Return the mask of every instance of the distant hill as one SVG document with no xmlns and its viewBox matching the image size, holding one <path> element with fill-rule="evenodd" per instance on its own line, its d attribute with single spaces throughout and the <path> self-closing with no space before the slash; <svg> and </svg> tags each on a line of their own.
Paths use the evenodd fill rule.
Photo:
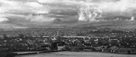
<svg viewBox="0 0 136 57">
<path fill-rule="evenodd" d="M 73 19 L 69 20 L 63 20 L 58 18 L 53 20 L 52 22 L 33 22 L 26 20 L 22 18 L 17 17 L 19 18 L 10 18 L 9 21 L 0 23 L 0 29 L 19 29 L 34 28 L 32 27 L 37 28 L 43 27 L 42 28 L 52 27 L 56 28 L 61 27 L 87 27 L 88 26 L 92 27 L 96 28 L 94 27 L 99 28 L 106 28 L 121 29 L 136 29 L 136 21 L 127 21 L 123 19 L 129 19 L 132 17 L 122 16 L 115 16 L 117 17 L 113 16 L 115 17 L 109 17 L 109 18 L 107 17 L 104 19 L 108 18 L 107 19 L 111 18 L 114 19 L 118 18 L 122 20 L 111 20 L 103 21 L 95 22 L 81 21 L 75 20 L 77 19 L 71 20 Z"/>
</svg>

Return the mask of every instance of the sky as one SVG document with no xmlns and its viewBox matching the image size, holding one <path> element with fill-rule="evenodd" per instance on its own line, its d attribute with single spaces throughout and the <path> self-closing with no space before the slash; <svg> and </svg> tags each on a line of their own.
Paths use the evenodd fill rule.
<svg viewBox="0 0 136 57">
<path fill-rule="evenodd" d="M 89 19 L 93 19 L 97 17 L 99 17 L 101 18 L 97 13 L 103 14 L 104 16 L 108 16 L 110 12 L 110 15 L 116 15 L 127 16 L 131 17 L 132 16 L 136 16 L 135 9 L 136 11 L 136 0 L 0 0 L 0 23 L 9 21 L 13 23 L 14 23 L 15 20 L 17 22 L 20 21 L 24 22 L 22 20 L 33 22 L 50 22 L 54 20 L 54 19 L 58 19 L 58 18 L 65 21 L 66 20 L 73 20 L 86 19 L 87 16 Z M 86 16 L 82 16 L 85 14 L 86 14 Z"/>
</svg>

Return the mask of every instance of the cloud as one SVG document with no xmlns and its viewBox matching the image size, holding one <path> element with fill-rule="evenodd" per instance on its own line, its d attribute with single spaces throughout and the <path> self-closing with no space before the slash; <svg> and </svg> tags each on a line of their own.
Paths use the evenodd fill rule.
<svg viewBox="0 0 136 57">
<path fill-rule="evenodd" d="M 21 13 L 22 12 L 31 14 L 35 13 L 38 14 L 43 13 L 41 14 L 45 13 L 44 14 L 51 12 L 50 11 L 48 6 L 45 6 L 35 1 L 34 3 L 34 1 L 28 2 L 22 2 L 23 0 L 22 1 L 10 0 L 0 0 L 0 16 L 1 14 L 0 19 L 1 21 L 0 22 L 4 21 L 8 21 L 9 20 L 5 17 L 14 16 L 19 16 L 13 13 Z"/>
<path fill-rule="evenodd" d="M 27 2 L 36 2 L 38 0 L 9 0 L 12 1 L 16 1 Z"/>
<path fill-rule="evenodd" d="M 1 18 L 0 19 L 4 19 L 6 20 L 6 17 L 11 16 L 20 16 L 14 13 L 20 13 L 24 12 L 22 13 L 35 14 L 54 14 L 49 12 L 54 11 L 59 11 L 63 13 L 66 13 L 67 10 L 67 12 L 70 11 L 80 11 L 78 12 L 82 11 L 87 13 L 88 11 L 90 15 L 91 13 L 92 15 L 91 11 L 97 11 L 101 12 L 100 11 L 105 13 L 108 12 L 108 13 L 111 12 L 118 12 L 122 13 L 123 12 L 127 12 L 133 14 L 134 11 L 132 10 L 136 10 L 136 0 L 0 0 L 0 15 L 3 15 L 3 17 Z M 46 17 L 39 16 L 35 17 L 34 16 L 29 16 L 34 18 L 33 19 L 37 21 L 39 17 L 39 21 L 41 17 L 42 21 L 44 19 L 46 19 Z M 22 16 L 26 19 L 28 18 L 22 15 L 24 14 L 20 15 L 22 18 Z M 48 22 L 48 17 L 47 20 Z M 57 17 L 57 14 L 56 15 Z M 49 18 L 50 20 L 50 17 Z"/>
<path fill-rule="evenodd" d="M 39 2 L 24 2 L 16 1 L 4 0 L 2 1 L 0 0 L 0 2 L 2 5 L 0 8 L 0 9 L 4 10 L 1 12 L 7 12 L 11 10 L 19 10 L 17 11 L 21 10 L 19 11 L 25 11 L 23 12 L 31 10 L 30 11 L 30 12 L 33 11 L 31 12 L 35 11 L 39 11 L 42 10 L 43 12 L 43 10 L 48 12 L 48 8 L 43 6 L 44 5 L 37 3 Z"/>
<path fill-rule="evenodd" d="M 49 22 L 54 21 L 54 18 L 49 17 L 45 17 L 42 15 L 38 15 L 40 16 L 33 16 L 30 21 L 39 22 Z"/>
<path fill-rule="evenodd" d="M 0 22 L 4 22 L 9 20 L 8 19 L 4 17 L 1 17 L 0 15 Z"/>
<path fill-rule="evenodd" d="M 82 3 L 80 7 L 79 16 L 79 20 L 83 20 L 88 21 L 86 20 L 92 21 L 96 21 L 96 18 L 100 17 L 98 18 L 100 18 L 104 17 L 101 15 L 108 15 L 108 13 L 113 14 L 117 16 L 117 15 L 120 16 L 125 16 L 129 15 L 129 17 L 133 16 L 134 12 L 134 10 L 136 10 L 135 6 L 136 8 L 136 0 L 115 0 L 117 1 L 113 0 L 109 1 L 105 0 L 101 1 L 97 0 L 94 2 L 94 0 L 88 2 L 88 0 L 86 1 L 82 1 Z"/>
<path fill-rule="evenodd" d="M 64 3 L 68 5 L 76 5 L 80 7 L 92 7 L 93 6 L 98 8 L 99 9 L 103 10 L 104 11 L 113 12 L 118 11 L 123 12 L 128 11 L 132 9 L 136 9 L 135 6 L 136 8 L 136 0 L 38 0 L 39 3 Z"/>
<path fill-rule="evenodd" d="M 38 2 L 43 3 L 57 3 L 58 2 L 59 3 L 65 1 L 63 0 L 38 0 Z"/>
<path fill-rule="evenodd" d="M 72 3 L 73 2 L 74 2 L 80 6 L 78 7 L 81 7 L 86 8 L 84 7 L 88 8 L 88 7 L 92 8 L 93 7 L 104 11 L 113 12 L 119 11 L 122 12 L 128 11 L 134 9 L 136 9 L 135 6 L 136 8 L 136 0 L 67 0 Z"/>
<path fill-rule="evenodd" d="M 102 9 L 104 11 L 111 11 L 115 12 L 116 11 L 123 12 L 127 12 L 133 10 L 135 10 L 136 8 L 135 9 L 136 5 L 136 1 L 134 0 L 119 0 L 121 1 L 114 2 L 110 2 L 106 3 L 106 2 L 99 5 L 99 9 Z"/>
<path fill-rule="evenodd" d="M 28 3 L 24 3 L 28 6 L 29 6 L 32 11 L 32 12 L 37 13 L 49 13 L 50 11 L 49 7 L 47 6 L 45 6 L 36 2 L 26 2 Z"/>
</svg>

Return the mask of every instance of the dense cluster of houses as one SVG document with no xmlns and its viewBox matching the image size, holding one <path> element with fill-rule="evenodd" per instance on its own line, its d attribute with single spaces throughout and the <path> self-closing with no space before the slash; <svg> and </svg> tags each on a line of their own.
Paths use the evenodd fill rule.
<svg viewBox="0 0 136 57">
<path fill-rule="evenodd" d="M 59 44 L 55 45 L 58 47 L 57 50 L 73 51 L 95 51 L 104 52 L 119 53 L 124 53 L 127 54 L 125 53 L 132 54 L 136 54 L 136 44 L 134 41 L 133 44 L 129 42 L 125 43 L 125 39 L 123 44 L 123 42 L 120 41 L 123 39 L 117 39 L 103 38 L 92 38 L 85 36 L 62 36 L 64 37 L 59 37 L 55 40 L 59 39 L 59 41 L 55 42 Z M 132 39 L 135 41 L 136 39 Z M 62 44 L 63 42 L 63 46 Z M 61 46 L 61 50 L 60 48 Z"/>
</svg>

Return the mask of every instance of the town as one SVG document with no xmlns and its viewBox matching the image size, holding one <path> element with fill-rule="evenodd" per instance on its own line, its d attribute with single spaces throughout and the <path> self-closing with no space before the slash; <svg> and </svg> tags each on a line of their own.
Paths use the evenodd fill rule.
<svg viewBox="0 0 136 57">
<path fill-rule="evenodd" d="M 37 29 L 33 28 L 35 29 L 28 29 L 24 31 L 24 30 L 1 31 L 0 46 L 0 50 L 1 52 L 5 51 L 9 52 L 22 51 L 45 51 L 43 52 L 50 51 L 90 51 L 114 53 L 129 54 L 136 54 L 136 34 L 134 30 L 133 31 L 129 30 L 119 30 L 106 28 L 102 29 L 90 28 L 79 28 L 81 29 L 75 28 L 71 28 L 67 29 L 63 28 L 47 28 L 45 29 L 41 28 Z"/>
</svg>

